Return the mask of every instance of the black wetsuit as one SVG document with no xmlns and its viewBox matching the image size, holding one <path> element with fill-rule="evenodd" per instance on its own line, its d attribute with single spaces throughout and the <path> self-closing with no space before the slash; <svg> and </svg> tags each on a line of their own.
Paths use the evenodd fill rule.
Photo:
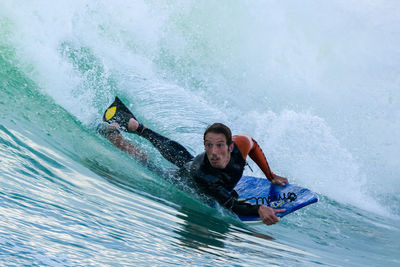
<svg viewBox="0 0 400 267">
<path fill-rule="evenodd" d="M 242 176 L 246 162 L 243 157 L 236 144 L 234 144 L 234 148 L 231 154 L 231 158 L 227 166 L 223 169 L 213 168 L 204 153 L 194 157 L 180 144 L 157 133 L 146 127 L 142 132 L 141 136 L 150 141 L 155 148 L 161 153 L 163 157 L 175 165 L 180 168 L 178 175 L 181 176 L 191 177 L 202 192 L 218 201 L 223 206 L 231 210 L 238 215 L 245 216 L 258 216 L 258 210 L 259 206 L 242 201 L 238 201 L 238 195 L 234 188 Z M 106 124 L 100 124 L 97 129 L 102 135 L 107 136 L 110 132 L 107 131 L 108 127 Z M 158 168 L 152 164 L 147 165 L 152 170 L 159 172 Z M 110 133 L 119 133 L 118 129 Z"/>
<path fill-rule="evenodd" d="M 233 189 L 242 176 L 246 162 L 243 157 L 236 144 L 231 154 L 231 158 L 227 166 L 223 169 L 213 168 L 204 153 L 194 157 L 180 144 L 161 135 L 147 128 L 140 135 L 150 141 L 154 147 L 156 147 L 163 157 L 181 169 L 180 173 L 190 175 L 198 186 L 205 194 L 214 198 L 223 206 L 231 210 L 238 215 L 245 216 L 258 216 L 258 205 L 252 205 L 243 201 L 238 201 L 238 193 Z"/>
</svg>

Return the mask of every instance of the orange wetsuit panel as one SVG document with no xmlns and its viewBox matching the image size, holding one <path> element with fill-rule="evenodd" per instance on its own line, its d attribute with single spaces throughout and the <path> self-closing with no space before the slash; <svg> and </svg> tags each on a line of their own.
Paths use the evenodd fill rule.
<svg viewBox="0 0 400 267">
<path fill-rule="evenodd" d="M 244 159 L 246 160 L 248 154 L 252 160 L 257 164 L 269 180 L 272 180 L 272 173 L 270 169 L 265 156 L 262 150 L 256 141 L 252 138 L 248 136 L 244 135 L 236 135 L 232 137 L 233 142 L 236 144 Z"/>
</svg>

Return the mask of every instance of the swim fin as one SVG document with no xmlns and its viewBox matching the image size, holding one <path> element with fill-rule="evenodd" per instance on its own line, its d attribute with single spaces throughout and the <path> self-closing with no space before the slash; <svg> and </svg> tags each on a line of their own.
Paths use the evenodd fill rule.
<svg viewBox="0 0 400 267">
<path fill-rule="evenodd" d="M 115 99 L 113 103 L 108 107 L 103 116 L 103 121 L 110 123 L 117 122 L 121 127 L 125 128 L 122 130 L 128 131 L 128 123 L 130 119 L 130 118 L 134 118 L 136 121 L 136 119 L 132 113 L 118 97 L 115 97 Z"/>
</svg>

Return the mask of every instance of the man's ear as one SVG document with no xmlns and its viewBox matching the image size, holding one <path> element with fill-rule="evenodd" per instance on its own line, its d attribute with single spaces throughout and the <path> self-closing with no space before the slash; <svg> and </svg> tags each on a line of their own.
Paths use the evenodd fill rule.
<svg viewBox="0 0 400 267">
<path fill-rule="evenodd" d="M 232 152 L 234 148 L 234 144 L 232 143 L 229 147 L 229 151 Z"/>
</svg>

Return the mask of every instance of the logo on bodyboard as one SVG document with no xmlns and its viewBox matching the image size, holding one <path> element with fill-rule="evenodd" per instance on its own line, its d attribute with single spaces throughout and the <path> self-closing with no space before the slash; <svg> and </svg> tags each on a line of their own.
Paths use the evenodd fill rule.
<svg viewBox="0 0 400 267">
<path fill-rule="evenodd" d="M 260 205 L 260 204 L 269 206 L 273 208 L 277 208 L 287 202 L 292 202 L 296 200 L 297 199 L 297 195 L 293 192 L 287 192 L 289 193 L 284 193 L 281 195 L 274 195 L 266 197 L 253 197 L 245 199 L 248 201 L 253 200 L 255 200 L 256 204 L 256 205 Z"/>
</svg>

